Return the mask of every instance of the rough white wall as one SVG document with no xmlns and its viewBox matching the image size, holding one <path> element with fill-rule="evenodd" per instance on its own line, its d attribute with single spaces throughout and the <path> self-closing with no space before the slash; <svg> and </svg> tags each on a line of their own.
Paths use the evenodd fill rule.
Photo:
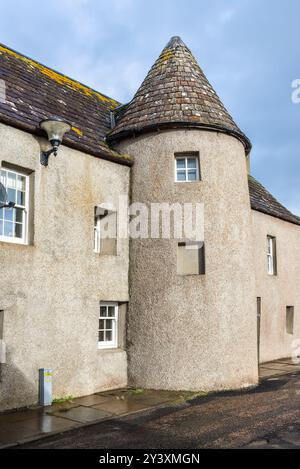
<svg viewBox="0 0 300 469">
<path fill-rule="evenodd" d="M 40 144 L 46 143 L 22 131 L 0 124 L 0 160 L 34 170 L 34 244 L 26 246 L 0 242 L 0 310 L 4 309 L 4 339 L 7 345 L 7 364 L 2 366 L 0 389 L 0 410 L 37 403 L 38 393 L 38 368 L 43 367 L 54 368 L 53 381 L 54 398 L 70 394 L 76 396 L 89 394 L 100 390 L 124 386 L 127 382 L 126 352 L 122 350 L 101 351 L 97 348 L 98 330 L 99 300 L 128 302 L 128 240 L 119 240 L 118 256 L 102 256 L 93 252 L 94 206 L 108 200 L 117 202 L 118 194 L 128 194 L 129 184 L 129 168 L 93 157 L 62 146 L 56 158 L 51 155 L 48 168 L 42 167 L 39 162 Z"/>
<path fill-rule="evenodd" d="M 203 202 L 205 214 L 205 233 L 206 275 L 181 276 L 176 273 L 177 240 L 135 240 L 131 242 L 130 261 L 129 365 L 130 384 L 151 388 L 205 390 L 246 387 L 257 383 L 257 358 L 255 286 L 251 230 L 251 219 L 245 154 L 242 144 L 234 138 L 220 133 L 191 130 L 177 130 L 145 135 L 122 143 L 119 148 L 136 157 L 132 173 L 132 199 L 136 202 Z M 202 180 L 194 183 L 174 183 L 174 152 L 199 151 Z"/>
<path fill-rule="evenodd" d="M 256 296 L 261 297 L 262 303 L 260 339 L 260 361 L 264 362 L 276 359 L 290 357 L 292 353 L 292 344 L 295 339 L 300 339 L 300 232 L 300 226 L 292 224 L 256 211 L 252 211 L 256 281 Z M 277 252 L 277 276 L 269 276 L 267 269 L 267 235 L 276 236 Z M 294 335 L 286 333 L 286 306 L 294 306 Z"/>
</svg>

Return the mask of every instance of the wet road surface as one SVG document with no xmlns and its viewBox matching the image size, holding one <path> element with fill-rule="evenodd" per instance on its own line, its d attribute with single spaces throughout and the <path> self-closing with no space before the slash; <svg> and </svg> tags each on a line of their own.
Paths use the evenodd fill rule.
<svg viewBox="0 0 300 469">
<path fill-rule="evenodd" d="M 125 448 L 145 448 L 149 449 L 172 448 L 180 449 L 207 448 L 300 448 L 300 374 L 295 373 L 271 378 L 266 380 L 256 389 L 240 392 L 229 392 L 201 397 L 182 403 L 119 418 L 72 431 L 20 446 L 18 448 L 96 448 L 100 449 Z"/>
</svg>

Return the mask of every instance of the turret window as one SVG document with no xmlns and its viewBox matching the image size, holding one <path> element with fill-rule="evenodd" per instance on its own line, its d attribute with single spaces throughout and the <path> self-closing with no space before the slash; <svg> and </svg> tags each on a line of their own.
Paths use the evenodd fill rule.
<svg viewBox="0 0 300 469">
<path fill-rule="evenodd" d="M 175 182 L 191 182 L 200 180 L 199 160 L 198 156 L 194 155 L 187 155 L 179 154 L 175 156 Z"/>
</svg>

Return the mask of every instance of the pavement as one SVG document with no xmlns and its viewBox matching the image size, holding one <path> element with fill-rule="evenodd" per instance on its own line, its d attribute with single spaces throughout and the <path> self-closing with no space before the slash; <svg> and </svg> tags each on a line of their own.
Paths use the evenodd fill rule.
<svg viewBox="0 0 300 469">
<path fill-rule="evenodd" d="M 85 427 L 91 424 L 113 419 L 125 415 L 160 407 L 169 404 L 183 401 L 196 395 L 195 393 L 185 392 L 162 391 L 135 389 L 120 389 L 118 390 L 108 391 L 74 399 L 44 407 L 37 406 L 13 411 L 0 413 L 0 449 L 8 448 L 41 439 L 48 436 L 59 434 L 69 430 Z"/>
<path fill-rule="evenodd" d="M 43 408 L 40 407 L 0 414 L 0 448 L 16 447 L 21 448 L 176 448 L 265 448 L 300 447 L 300 365 L 294 365 L 290 359 L 261 364 L 261 384 L 256 389 L 211 394 L 144 390 L 140 389 L 124 389 L 99 393 Z"/>
<path fill-rule="evenodd" d="M 274 361 L 264 363 L 260 365 L 259 370 L 260 380 L 261 380 L 275 376 L 278 376 L 296 372 L 296 371 L 300 371 L 300 364 L 295 364 L 291 358 L 284 358 L 286 359 L 281 359 Z"/>
</svg>

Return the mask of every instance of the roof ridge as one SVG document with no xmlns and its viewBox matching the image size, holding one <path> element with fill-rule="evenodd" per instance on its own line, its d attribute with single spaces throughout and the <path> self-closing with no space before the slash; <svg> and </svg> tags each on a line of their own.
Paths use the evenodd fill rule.
<svg viewBox="0 0 300 469">
<path fill-rule="evenodd" d="M 38 69 L 42 73 L 46 74 L 50 78 L 51 78 L 55 81 L 60 81 L 55 79 L 57 75 L 62 78 L 63 83 L 67 86 L 69 86 L 75 90 L 84 92 L 85 89 L 87 94 L 94 95 L 103 102 L 103 101 L 113 103 L 113 109 L 121 105 L 121 103 L 113 98 L 110 97 L 79 81 L 68 76 L 63 73 L 58 71 L 53 68 L 49 67 L 38 61 L 11 48 L 0 42 L 0 53 L 7 53 L 16 58 Z M 47 70 L 51 73 L 46 73 Z M 74 84 L 74 86 L 71 85 Z"/>
</svg>

